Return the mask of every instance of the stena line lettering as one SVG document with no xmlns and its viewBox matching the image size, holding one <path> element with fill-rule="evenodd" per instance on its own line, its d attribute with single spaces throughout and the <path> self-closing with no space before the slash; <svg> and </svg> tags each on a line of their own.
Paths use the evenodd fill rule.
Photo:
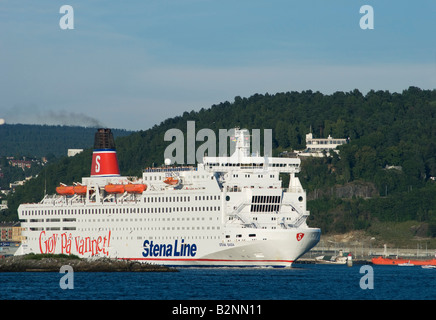
<svg viewBox="0 0 436 320">
<path fill-rule="evenodd" d="M 160 257 L 164 256 L 173 257 L 194 257 L 197 252 L 197 244 L 191 244 L 185 243 L 183 238 L 179 246 L 178 240 L 175 240 L 174 244 L 157 244 L 159 243 L 154 244 L 153 241 L 145 240 L 143 244 L 143 249 L 144 249 L 142 253 L 143 257 Z"/>
</svg>

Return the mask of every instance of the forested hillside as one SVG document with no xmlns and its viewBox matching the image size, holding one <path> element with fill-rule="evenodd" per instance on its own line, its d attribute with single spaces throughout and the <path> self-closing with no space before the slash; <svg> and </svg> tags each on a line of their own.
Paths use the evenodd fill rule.
<svg viewBox="0 0 436 320">
<path fill-rule="evenodd" d="M 62 156 L 67 156 L 67 149 L 84 149 L 89 148 L 93 145 L 96 128 L 90 128 L 67 126 L 32 125 L 16 124 L 10 125 L 8 124 L 0 125 L 0 157 L 5 156 L 19 156 L 36 157 L 40 158 L 50 155 L 57 157 Z M 115 129 L 117 130 L 113 130 L 115 137 L 129 135 L 130 131 Z"/>
<path fill-rule="evenodd" d="M 436 90 L 422 90 L 413 86 L 401 93 L 391 93 L 387 91 L 371 91 L 365 95 L 357 90 L 350 92 L 339 92 L 329 95 L 310 91 L 269 94 L 256 94 L 248 98 L 236 97 L 233 102 L 224 102 L 198 112 L 191 111 L 167 120 L 147 130 L 116 139 L 120 168 L 123 175 L 140 175 L 143 167 L 163 164 L 164 149 L 171 143 L 163 141 L 167 129 L 178 128 L 186 133 L 187 121 L 195 121 L 196 130 L 211 128 L 218 134 L 218 129 L 228 129 L 236 126 L 249 129 L 273 129 L 273 151 L 275 156 L 283 150 L 305 149 L 305 135 L 312 129 L 314 136 L 322 138 L 331 135 L 336 138 L 350 138 L 350 143 L 340 147 L 340 155 L 329 158 L 305 160 L 299 177 L 311 200 L 307 203 L 311 212 L 309 225 L 322 227 L 324 233 L 354 230 L 366 230 L 378 222 L 391 221 L 398 222 L 412 220 L 426 223 L 425 236 L 436 236 L 436 183 L 431 177 L 436 177 Z M 31 181 L 9 199 L 13 211 L 20 202 L 36 201 L 43 196 L 44 184 L 47 183 L 47 191 L 52 193 L 59 182 L 70 183 L 90 174 L 91 150 L 71 158 L 64 159 L 57 164 L 44 169 L 38 178 Z M 360 192 L 362 185 L 366 188 L 364 193 Z M 343 189 L 352 190 L 345 195 Z M 197 142 L 196 147 L 200 146 L 203 142 Z"/>
</svg>

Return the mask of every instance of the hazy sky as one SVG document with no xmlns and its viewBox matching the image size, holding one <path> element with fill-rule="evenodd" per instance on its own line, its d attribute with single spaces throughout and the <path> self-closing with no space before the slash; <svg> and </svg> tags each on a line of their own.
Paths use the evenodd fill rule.
<svg viewBox="0 0 436 320">
<path fill-rule="evenodd" d="M 268 0 L 140 0 L 120 1 L 96 0 L 0 0 L 0 116 L 8 123 L 35 123 L 101 126 L 138 130 L 147 129 L 170 117 L 180 115 L 185 111 L 197 110 L 226 101 L 233 101 L 235 96 L 248 97 L 255 93 L 313 90 L 328 94 L 338 91 L 350 91 L 356 88 L 365 93 L 370 89 L 400 92 L 412 85 L 427 89 L 436 88 L 436 0 L 430 0 L 329 0 Z M 359 20 L 365 15 L 358 10 L 365 5 L 371 5 L 374 11 L 374 29 L 361 30 Z M 58 12 L 63 5 L 70 5 L 74 10 L 74 29 L 61 29 L 59 22 L 65 14 Z"/>
</svg>

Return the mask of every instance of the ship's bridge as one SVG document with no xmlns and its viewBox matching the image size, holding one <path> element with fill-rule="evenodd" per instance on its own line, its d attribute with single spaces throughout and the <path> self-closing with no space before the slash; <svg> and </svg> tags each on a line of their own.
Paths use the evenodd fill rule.
<svg viewBox="0 0 436 320">
<path fill-rule="evenodd" d="M 262 157 L 249 157 L 241 159 L 232 159 L 232 157 L 204 157 L 203 163 L 205 171 L 220 172 L 226 172 L 238 170 L 245 171 L 254 171 L 252 172 L 264 171 L 290 173 L 296 173 L 300 172 L 300 159 L 296 158 L 284 158 Z"/>
</svg>

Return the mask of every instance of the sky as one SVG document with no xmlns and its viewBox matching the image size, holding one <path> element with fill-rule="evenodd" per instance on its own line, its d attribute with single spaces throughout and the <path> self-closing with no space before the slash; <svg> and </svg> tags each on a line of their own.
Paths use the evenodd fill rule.
<svg viewBox="0 0 436 320">
<path fill-rule="evenodd" d="M 401 92 L 411 86 L 429 89 L 436 89 L 436 0 L 430 0 L 298 0 L 130 0 L 124 1 L 90 0 L 0 0 L 0 119 L 13 123 L 96 126 L 133 130 L 145 130 L 169 118 L 227 101 L 233 102 L 236 96 L 247 97 L 256 94 L 311 90 L 326 94 L 357 89 L 365 94 L 370 90 L 387 90 L 391 92 Z M 360 12 L 362 5 L 373 8 L 373 29 L 361 28 L 361 20 L 368 25 L 369 11 Z M 65 5 L 70 5 L 73 11 L 59 11 Z"/>
</svg>

